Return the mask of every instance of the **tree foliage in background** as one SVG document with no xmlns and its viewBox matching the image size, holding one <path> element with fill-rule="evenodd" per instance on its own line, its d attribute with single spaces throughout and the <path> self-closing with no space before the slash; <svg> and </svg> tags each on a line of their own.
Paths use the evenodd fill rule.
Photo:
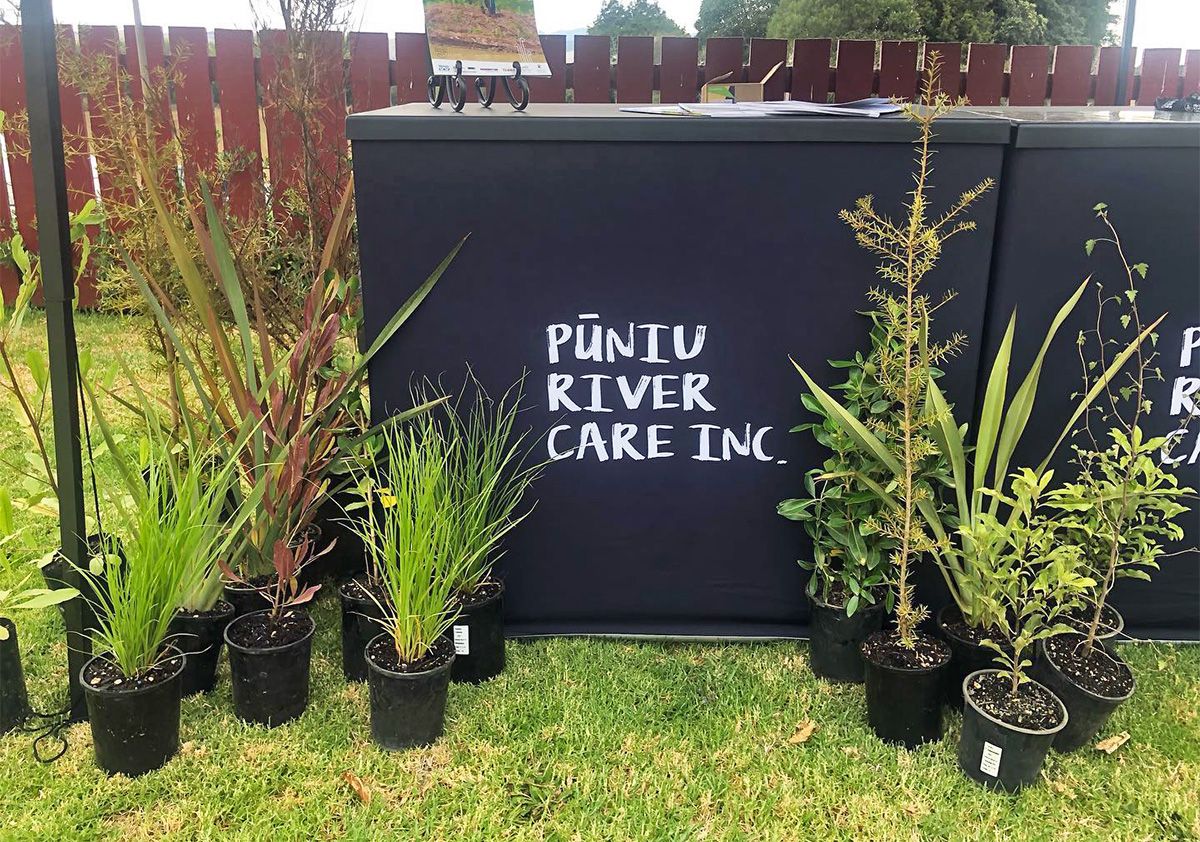
<svg viewBox="0 0 1200 842">
<path fill-rule="evenodd" d="M 779 0 L 702 0 L 695 26 L 698 37 L 702 39 L 725 36 L 762 37 L 766 35 L 769 22 L 779 4 Z"/>
<path fill-rule="evenodd" d="M 917 6 L 918 0 L 781 0 L 780 5 L 770 20 L 767 35 L 773 38 L 814 38 L 818 37 L 875 39 L 879 38 L 916 39 L 922 35 L 922 19 Z"/>
<path fill-rule="evenodd" d="M 802 37 L 916 39 L 933 41 L 1041 44 L 1100 44 L 1109 41 L 1108 28 L 1113 18 L 1108 11 L 1108 0 L 781 0 L 766 30 L 769 37 L 798 38 Z"/>
<path fill-rule="evenodd" d="M 596 18 L 588 29 L 588 33 L 594 35 L 608 35 L 614 37 L 623 35 L 636 36 L 686 36 L 684 29 L 667 15 L 665 11 L 653 0 L 634 0 L 624 3 L 619 0 L 605 0 Z"/>
</svg>

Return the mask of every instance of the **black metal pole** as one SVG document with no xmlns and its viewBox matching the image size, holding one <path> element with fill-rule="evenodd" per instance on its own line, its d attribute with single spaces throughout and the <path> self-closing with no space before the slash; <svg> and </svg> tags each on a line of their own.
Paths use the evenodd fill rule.
<svg viewBox="0 0 1200 842">
<path fill-rule="evenodd" d="M 1128 86 L 1128 78 L 1132 69 L 1134 24 L 1136 17 L 1136 0 L 1126 0 L 1121 47 L 1120 67 L 1117 82 L 1116 105 L 1123 108 L 1128 105 L 1131 92 L 1127 90 Z"/>
<path fill-rule="evenodd" d="M 78 363 L 73 314 L 74 300 L 72 254 L 70 238 L 54 23 L 51 0 L 21 0 L 21 15 L 30 148 L 34 181 L 39 249 L 47 326 L 59 510 L 61 550 L 68 562 L 67 582 L 82 591 L 82 578 L 73 565 L 84 563 L 86 530 L 80 445 Z M 89 657 L 91 648 L 85 619 L 89 613 L 81 597 L 64 603 L 67 636 L 71 721 L 86 720 L 86 709 L 79 682 L 81 669 Z"/>
</svg>

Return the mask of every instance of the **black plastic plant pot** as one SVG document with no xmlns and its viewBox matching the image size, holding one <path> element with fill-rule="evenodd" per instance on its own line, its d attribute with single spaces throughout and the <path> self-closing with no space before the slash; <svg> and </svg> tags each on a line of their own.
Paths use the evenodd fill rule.
<svg viewBox="0 0 1200 842">
<path fill-rule="evenodd" d="M 992 716 L 978 707 L 968 689 L 974 677 L 997 671 L 989 669 L 974 672 L 964 678 L 960 690 L 965 700 L 962 729 L 958 749 L 958 764 L 967 776 L 988 788 L 1014 794 L 1038 781 L 1045 758 L 1055 738 L 1069 724 L 1069 713 L 1060 698 L 1054 697 L 1062 714 L 1058 726 L 1045 730 L 1033 730 L 1010 725 Z"/>
<path fill-rule="evenodd" d="M 371 734 L 376 743 L 388 750 L 400 750 L 431 745 L 443 734 L 445 713 L 451 671 L 456 658 L 451 652 L 449 661 L 427 671 L 410 673 L 395 672 L 382 668 L 368 655 Z M 390 646 L 390 639 L 381 634 L 375 640 L 385 639 Z M 374 639 L 368 646 L 368 650 L 375 643 Z"/>
<path fill-rule="evenodd" d="M 1053 748 L 1062 753 L 1072 752 L 1092 743 L 1117 708 L 1131 697 L 1136 689 L 1136 680 L 1127 693 L 1119 697 L 1108 697 L 1096 694 L 1082 687 L 1056 665 L 1044 645 L 1044 641 L 1039 641 L 1037 653 L 1030 671 L 1030 675 L 1053 692 L 1064 704 L 1069 716 L 1068 724 L 1054 737 Z M 1119 656 L 1110 652 L 1110 656 L 1118 660 Z"/>
<path fill-rule="evenodd" d="M 816 676 L 837 682 L 862 683 L 864 679 L 864 666 L 860 648 L 866 637 L 882 628 L 883 607 L 879 604 L 860 606 L 853 616 L 847 617 L 844 608 L 826 604 L 817 597 L 811 597 L 810 657 L 811 670 Z"/>
<path fill-rule="evenodd" d="M 10 618 L 0 617 L 0 626 L 7 631 L 7 635 L 0 641 L 0 735 L 5 734 L 19 727 L 26 719 L 29 713 L 28 698 L 21 660 L 16 626 Z"/>
<path fill-rule="evenodd" d="M 945 703 L 955 709 L 960 710 L 964 709 L 963 681 L 967 676 L 977 671 L 989 669 L 995 664 L 996 650 L 981 645 L 958 634 L 946 627 L 946 623 L 962 618 L 956 606 L 946 606 L 937 615 L 937 631 L 951 651 L 951 659 L 945 683 Z"/>
<path fill-rule="evenodd" d="M 234 618 L 234 606 L 226 601 L 219 601 L 211 611 L 199 613 L 181 612 L 173 618 L 169 629 L 173 643 L 188 656 L 181 677 L 181 692 L 184 697 L 213 691 L 216 681 L 216 672 L 224 637 L 225 628 Z"/>
<path fill-rule="evenodd" d="M 86 677 L 92 664 L 106 657 L 102 655 L 91 659 L 82 669 L 80 678 L 84 691 L 97 766 L 107 773 L 138 776 L 162 767 L 178 752 L 179 743 L 181 687 L 180 679 L 186 660 L 185 655 L 176 655 L 168 661 L 175 667 L 164 680 L 132 690 L 108 689 L 91 686 Z"/>
<path fill-rule="evenodd" d="M 863 650 L 863 659 L 868 721 L 875 734 L 883 741 L 913 749 L 925 743 L 941 740 L 943 734 L 944 683 L 950 661 L 948 657 L 935 667 L 912 669 L 877 663 Z"/>
<path fill-rule="evenodd" d="M 246 722 L 276 727 L 296 719 L 306 711 L 309 696 L 312 643 L 315 624 L 310 616 L 301 614 L 308 625 L 307 633 L 301 638 L 278 647 L 244 647 L 234 642 L 231 636 L 237 626 L 269 612 L 259 611 L 236 618 L 226 627 L 224 637 L 229 653 L 234 714 Z"/>
<path fill-rule="evenodd" d="M 455 648 L 455 655 L 451 676 L 455 682 L 472 683 L 481 683 L 497 676 L 504 670 L 506 661 L 503 615 L 503 584 L 493 585 L 495 591 L 480 601 L 463 603 L 459 617 L 455 621 L 450 632 Z"/>
<path fill-rule="evenodd" d="M 228 582 L 224 585 L 223 594 L 223 599 L 234 607 L 234 618 L 262 611 L 268 606 L 268 602 L 264 598 L 260 589 L 241 583 Z"/>
<path fill-rule="evenodd" d="M 348 593 L 357 583 L 352 581 L 344 583 L 339 589 L 341 608 L 342 646 L 342 662 L 344 678 L 349 682 L 366 682 L 369 676 L 365 653 L 366 645 L 380 633 L 377 620 L 381 618 L 382 612 L 377 602 L 369 596 L 356 596 Z"/>
</svg>

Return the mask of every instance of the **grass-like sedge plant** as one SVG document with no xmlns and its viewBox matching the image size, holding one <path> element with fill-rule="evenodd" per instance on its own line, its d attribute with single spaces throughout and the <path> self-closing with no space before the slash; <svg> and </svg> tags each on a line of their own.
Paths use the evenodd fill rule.
<svg viewBox="0 0 1200 842">
<path fill-rule="evenodd" d="M 409 425 L 389 425 L 381 431 L 383 463 L 373 476 L 364 477 L 358 486 L 364 502 L 363 515 L 350 522 L 363 540 L 367 560 L 383 592 L 380 625 L 392 640 L 400 664 L 414 664 L 422 659 L 452 624 L 458 613 L 451 605 L 454 588 L 455 551 L 459 544 L 460 518 L 447 491 L 450 446 L 432 419 L 426 415 Z"/>
<path fill-rule="evenodd" d="M 178 609 L 207 610 L 214 605 L 222 590 L 217 562 L 234 551 L 234 545 L 245 536 L 245 525 L 258 498 L 252 496 L 231 518 L 225 510 L 228 494 L 237 477 L 237 464 L 197 438 L 193 427 L 176 434 L 167 429 L 150 410 L 151 399 L 134 383 L 133 388 L 143 405 L 146 424 L 136 460 L 125 451 L 90 386 L 84 385 L 89 405 L 122 481 L 110 489 L 111 506 L 123 547 L 123 556 L 112 554 L 91 561 L 81 572 L 95 586 L 97 627 L 92 635 L 98 651 L 108 654 L 126 677 L 138 676 L 162 661 L 172 619 Z"/>
<path fill-rule="evenodd" d="M 491 578 L 500 540 L 529 514 L 517 512 L 525 492 L 540 473 L 542 464 L 526 465 L 528 430 L 517 431 L 517 421 L 523 396 L 524 376 L 496 399 L 491 398 L 472 374 L 466 388 L 456 404 L 447 408 L 447 433 L 454 445 L 448 448 L 449 491 L 459 512 L 460 529 L 455 533 L 460 545 L 456 555 L 460 560 L 454 571 L 454 587 L 457 594 L 468 597 Z"/>
</svg>

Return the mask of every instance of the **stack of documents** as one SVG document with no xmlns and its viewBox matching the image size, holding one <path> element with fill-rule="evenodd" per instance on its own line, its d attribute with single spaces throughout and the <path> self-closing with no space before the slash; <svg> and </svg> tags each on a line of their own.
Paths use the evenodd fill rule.
<svg viewBox="0 0 1200 842">
<path fill-rule="evenodd" d="M 903 106 L 886 98 L 874 97 L 851 102 L 837 103 L 817 103 L 801 101 L 750 102 L 684 103 L 673 105 L 621 107 L 621 111 L 672 116 L 700 116 L 722 118 L 753 118 L 813 115 L 859 117 L 876 117 L 901 111 Z"/>
</svg>

